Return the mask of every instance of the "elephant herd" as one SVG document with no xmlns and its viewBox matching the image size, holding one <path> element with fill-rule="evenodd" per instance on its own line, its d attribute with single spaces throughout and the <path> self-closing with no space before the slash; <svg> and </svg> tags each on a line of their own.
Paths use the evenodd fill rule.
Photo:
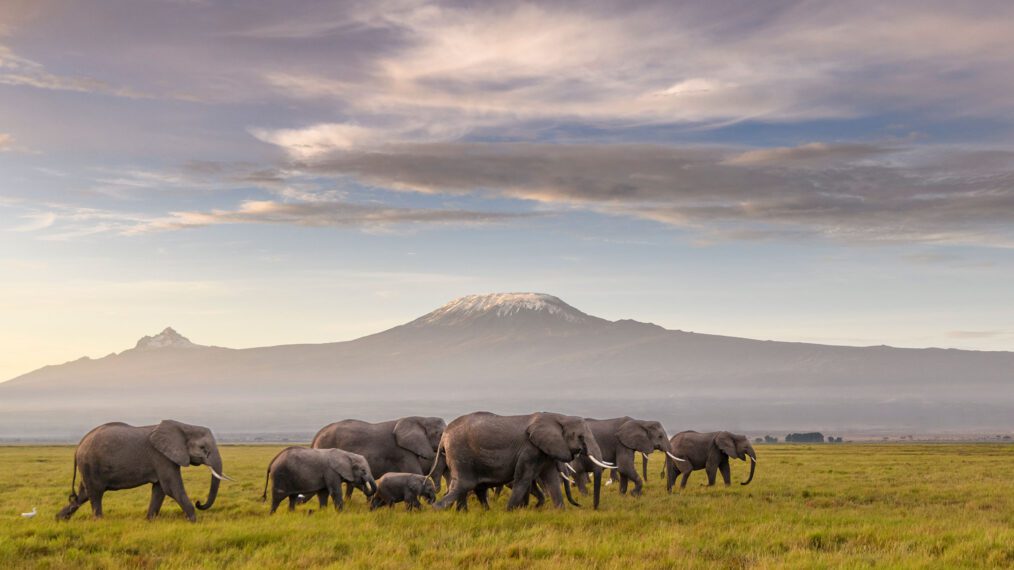
<svg viewBox="0 0 1014 570">
<path fill-rule="evenodd" d="M 286 499 L 290 510 L 316 496 L 322 509 L 331 501 L 339 511 L 356 488 L 370 498 L 371 509 L 403 502 L 408 509 L 421 508 L 420 497 L 441 510 L 453 504 L 465 511 L 471 495 L 488 509 L 488 493 L 509 489 L 508 510 L 528 506 L 530 497 L 542 505 L 547 496 L 556 508 L 564 506 L 564 494 L 570 503 L 579 505 L 570 492 L 572 484 L 584 495 L 592 484 L 593 506 L 598 509 L 604 472 L 611 471 L 605 485 L 617 479 L 620 494 L 640 495 L 647 475 L 648 454 L 658 450 L 666 454 L 663 475 L 670 493 L 679 475 L 683 489 L 692 470 L 705 470 L 711 486 L 720 472 L 726 485 L 730 484 L 729 459 L 751 460 L 751 470 L 744 485 L 752 481 L 757 459 L 747 437 L 726 432 L 699 433 L 687 430 L 669 438 L 660 422 L 625 417 L 601 420 L 546 412 L 511 416 L 475 411 L 446 424 L 441 418 L 412 416 L 378 424 L 348 419 L 327 425 L 315 435 L 311 447 L 288 447 L 275 456 L 267 466 L 263 500 L 270 498 L 272 514 Z M 214 505 L 222 480 L 232 480 L 224 475 L 222 458 L 210 429 L 166 419 L 157 425 L 137 427 L 118 422 L 98 426 L 83 437 L 76 450 L 69 502 L 57 515 L 58 520 L 68 519 L 87 501 L 96 517 L 101 517 L 104 492 L 152 485 L 148 519 L 156 518 L 167 495 L 178 503 L 190 521 L 196 520 L 196 511 L 183 486 L 181 468 L 189 465 L 209 467 L 211 478 L 207 502 L 196 502 L 196 509 L 205 510 Z M 438 500 L 442 479 L 447 481 L 447 492 Z M 640 475 L 635 464 L 637 453 L 643 455 Z M 78 473 L 82 476 L 79 488 L 74 489 Z"/>
</svg>

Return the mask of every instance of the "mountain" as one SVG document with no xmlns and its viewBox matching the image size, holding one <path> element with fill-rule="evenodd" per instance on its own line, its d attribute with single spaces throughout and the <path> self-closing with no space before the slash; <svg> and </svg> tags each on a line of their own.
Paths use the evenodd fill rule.
<svg viewBox="0 0 1014 570">
<path fill-rule="evenodd" d="M 378 419 L 416 413 L 452 416 L 475 409 L 514 412 L 548 409 L 588 415 L 639 415 L 661 419 L 672 429 L 818 429 L 904 431 L 993 431 L 1014 428 L 1014 353 L 876 347 L 848 347 L 754 340 L 670 330 L 653 324 L 627 320 L 611 321 L 586 314 L 551 295 L 532 292 L 465 296 L 401 326 L 348 342 L 276 346 L 239 350 L 195 344 L 171 328 L 139 340 L 135 347 L 100 359 L 85 358 L 37 370 L 0 384 L 0 438 L 26 435 L 69 436 L 96 423 L 117 419 L 153 421 L 167 415 L 204 423 L 234 433 L 271 432 L 310 433 L 325 422 L 346 417 Z"/>
</svg>

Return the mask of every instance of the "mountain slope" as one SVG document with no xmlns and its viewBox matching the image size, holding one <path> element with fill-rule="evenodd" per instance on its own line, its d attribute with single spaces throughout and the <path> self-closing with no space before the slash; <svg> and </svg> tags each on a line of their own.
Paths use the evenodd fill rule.
<svg viewBox="0 0 1014 570">
<path fill-rule="evenodd" d="M 401 326 L 352 341 L 312 345 L 290 345 L 240 350 L 197 345 L 169 328 L 122 353 L 42 368 L 0 385 L 0 412 L 14 418 L 25 410 L 56 417 L 40 424 L 49 430 L 84 417 L 117 417 L 122 411 L 194 414 L 201 420 L 221 409 L 235 429 L 264 424 L 257 414 L 275 414 L 277 421 L 312 430 L 321 419 L 353 416 L 372 405 L 380 417 L 416 412 L 423 402 L 444 414 L 465 410 L 465 402 L 477 407 L 529 409 L 596 408 L 608 414 L 625 414 L 640 406 L 661 418 L 688 402 L 715 402 L 748 415 L 764 411 L 785 419 L 839 402 L 825 417 L 840 415 L 840 422 L 899 422 L 890 408 L 867 418 L 870 406 L 904 402 L 907 426 L 914 421 L 932 424 L 941 407 L 966 406 L 940 424 L 982 427 L 982 421 L 1004 424 L 1005 412 L 1014 409 L 1014 353 L 879 347 L 847 347 L 754 340 L 667 330 L 656 325 L 626 320 L 614 322 L 585 314 L 552 295 L 530 293 L 466 296 Z M 706 415 L 704 409 L 690 409 L 686 413 Z M 0 436 L 9 429 L 0 419 Z"/>
</svg>

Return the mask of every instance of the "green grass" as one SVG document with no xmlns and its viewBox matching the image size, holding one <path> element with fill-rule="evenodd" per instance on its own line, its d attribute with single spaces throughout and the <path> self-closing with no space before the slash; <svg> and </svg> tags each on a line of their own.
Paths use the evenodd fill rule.
<svg viewBox="0 0 1014 570">
<path fill-rule="evenodd" d="M 704 473 L 694 473 L 685 492 L 668 496 L 658 476 L 662 457 L 654 455 L 644 498 L 619 497 L 615 486 L 605 487 L 601 509 L 504 511 L 505 495 L 486 513 L 473 502 L 467 514 L 450 511 L 407 513 L 400 508 L 371 513 L 358 492 L 344 513 L 329 510 L 306 516 L 309 505 L 268 517 L 268 506 L 260 501 L 265 467 L 280 446 L 223 446 L 226 472 L 240 482 L 224 484 L 215 508 L 198 514 L 198 524 L 186 523 L 177 505 L 167 498 L 160 520 L 145 521 L 149 488 L 108 493 L 104 502 L 106 518 L 94 521 L 86 504 L 70 522 L 56 523 L 52 516 L 65 503 L 70 486 L 72 447 L 0 447 L 0 567 L 196 568 L 342 567 L 401 568 L 406 566 L 524 568 L 532 567 L 767 568 L 890 567 L 919 568 L 1014 568 L 1014 445 L 984 444 L 758 445 L 759 465 L 751 486 L 703 488 Z M 207 470 L 189 467 L 186 486 L 194 499 L 207 493 Z M 18 514 L 37 506 L 40 514 L 35 519 L 22 519 Z M 747 465 L 736 462 L 733 479 L 744 478 Z"/>
</svg>

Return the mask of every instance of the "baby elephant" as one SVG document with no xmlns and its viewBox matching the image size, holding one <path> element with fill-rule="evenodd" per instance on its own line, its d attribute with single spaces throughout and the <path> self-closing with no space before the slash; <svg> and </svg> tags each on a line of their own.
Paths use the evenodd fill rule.
<svg viewBox="0 0 1014 570">
<path fill-rule="evenodd" d="M 343 508 L 341 484 L 346 483 L 354 486 L 370 497 L 377 491 L 377 484 L 374 480 L 367 462 L 363 456 L 337 449 L 314 449 L 299 447 L 289 447 L 280 452 L 269 465 L 262 500 L 266 500 L 268 483 L 272 481 L 271 513 L 275 512 L 282 501 L 288 498 L 290 512 L 301 499 L 316 494 L 321 508 L 326 508 L 329 496 L 333 499 L 336 511 Z"/>
<path fill-rule="evenodd" d="M 422 507 L 418 497 L 423 497 L 430 505 L 436 501 L 436 489 L 432 479 L 424 475 L 408 473 L 387 473 L 377 480 L 377 490 L 371 501 L 371 510 L 384 506 L 392 506 L 396 503 L 404 501 L 408 511 Z"/>
</svg>

